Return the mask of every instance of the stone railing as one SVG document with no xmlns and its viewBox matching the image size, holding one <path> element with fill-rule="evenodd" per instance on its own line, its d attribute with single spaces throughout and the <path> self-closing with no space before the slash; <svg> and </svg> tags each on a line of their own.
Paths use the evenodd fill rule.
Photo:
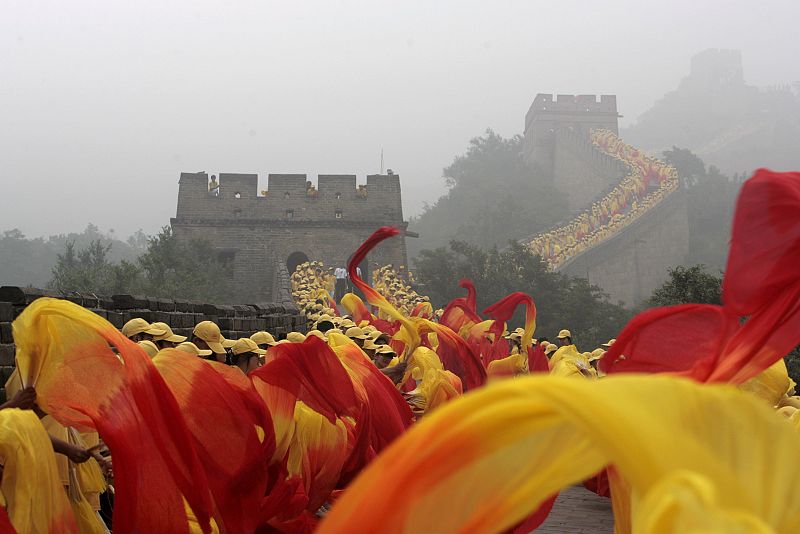
<svg viewBox="0 0 800 534">
<path fill-rule="evenodd" d="M 190 337 L 194 326 L 201 321 L 210 320 L 219 325 L 223 336 L 230 339 L 248 337 L 257 331 L 265 330 L 273 334 L 276 339 L 283 338 L 290 331 L 306 331 L 306 318 L 297 309 L 288 290 L 288 274 L 284 265 L 285 281 L 276 280 L 276 286 L 280 286 L 280 291 L 275 293 L 277 302 L 260 303 L 241 305 L 223 305 L 192 302 L 185 300 L 126 295 L 101 296 L 76 293 L 64 294 L 48 290 L 7 286 L 0 287 L 0 399 L 5 399 L 4 386 L 15 366 L 15 348 L 12 333 L 11 323 L 28 304 L 41 297 L 53 297 L 68 300 L 89 309 L 107 320 L 119 329 L 130 319 L 140 317 L 150 322 L 166 322 L 176 334 Z"/>
</svg>

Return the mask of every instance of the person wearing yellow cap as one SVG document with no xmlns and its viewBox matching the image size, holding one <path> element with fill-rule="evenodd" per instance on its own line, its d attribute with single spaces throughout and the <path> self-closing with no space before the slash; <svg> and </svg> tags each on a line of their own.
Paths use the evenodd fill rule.
<svg viewBox="0 0 800 534">
<path fill-rule="evenodd" d="M 267 353 L 262 349 L 250 338 L 240 338 L 234 344 L 232 348 L 232 355 L 231 364 L 237 367 L 246 374 L 253 370 L 261 366 L 259 358 Z"/>
<path fill-rule="evenodd" d="M 159 349 L 172 348 L 181 343 L 186 341 L 188 337 L 174 334 L 170 326 L 162 322 L 153 322 L 152 327 L 164 330 L 164 334 L 155 336 L 152 341 L 157 345 Z"/>
<path fill-rule="evenodd" d="M 125 323 L 121 330 L 123 334 L 132 341 L 137 342 L 144 340 L 151 340 L 156 336 L 164 335 L 165 331 L 155 327 L 143 319 L 141 318 L 134 318 Z"/>
<path fill-rule="evenodd" d="M 143 340 L 136 343 L 148 354 L 148 356 L 151 358 L 155 357 L 159 350 L 158 346 L 154 342 L 147 340 Z"/>
<path fill-rule="evenodd" d="M 313 329 L 309 331 L 308 331 L 306 335 L 306 338 L 310 337 L 308 336 L 313 336 L 317 337 L 323 341 L 327 341 L 325 334 L 321 331 L 317 329 Z"/>
<path fill-rule="evenodd" d="M 355 326 L 349 328 L 345 331 L 345 335 L 352 340 L 362 348 L 365 340 L 370 337 L 359 327 Z"/>
<path fill-rule="evenodd" d="M 375 351 L 375 357 L 374 362 L 378 369 L 383 369 L 387 367 L 392 360 L 396 356 L 396 352 L 388 345 L 380 345 Z"/>
<path fill-rule="evenodd" d="M 368 338 L 364 340 L 362 347 L 361 347 L 364 352 L 371 360 L 375 360 L 375 352 L 382 346 L 374 343 L 374 339 L 372 337 L 368 337 Z"/>
<path fill-rule="evenodd" d="M 206 359 L 214 353 L 210 350 L 206 350 L 200 349 L 194 343 L 186 341 L 177 345 L 175 349 Z"/>
<path fill-rule="evenodd" d="M 289 332 L 286 337 L 286 341 L 293 343 L 301 343 L 306 340 L 304 339 L 307 337 L 303 334 L 299 332 Z"/>
<path fill-rule="evenodd" d="M 226 350 L 223 344 L 224 339 L 221 334 L 219 327 L 211 321 L 202 321 L 195 326 L 191 340 L 200 350 L 212 350 L 214 360 L 224 363 L 226 361 Z"/>
<path fill-rule="evenodd" d="M 274 346 L 276 342 L 273 336 L 268 332 L 264 331 L 260 331 L 253 334 L 250 338 L 252 340 L 257 344 L 260 349 L 267 350 L 270 346 Z"/>
<path fill-rule="evenodd" d="M 561 347 L 573 345 L 574 347 L 571 337 L 571 331 L 563 329 L 557 334 L 558 343 Z"/>
<path fill-rule="evenodd" d="M 320 315 L 315 324 L 315 328 L 323 333 L 333 328 L 334 328 L 335 324 L 331 315 L 327 314 Z"/>
</svg>

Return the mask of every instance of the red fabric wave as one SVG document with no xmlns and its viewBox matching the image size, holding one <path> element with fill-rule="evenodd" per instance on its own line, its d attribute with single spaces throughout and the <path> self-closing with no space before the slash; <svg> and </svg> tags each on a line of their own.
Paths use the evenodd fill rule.
<svg viewBox="0 0 800 534">
<path fill-rule="evenodd" d="M 723 286 L 724 304 L 735 314 L 741 316 L 751 315 L 778 298 L 789 287 L 797 284 L 800 276 L 800 201 L 800 173 L 778 173 L 759 168 L 744 184 L 738 198 L 733 222 L 731 241 Z"/>
<path fill-rule="evenodd" d="M 267 465 L 275 450 L 275 439 L 272 422 L 266 407 L 259 400 L 249 379 L 237 369 L 204 360 L 176 349 L 160 351 L 153 361 L 178 402 L 195 442 L 195 449 L 205 469 L 216 506 L 214 517 L 219 527 L 228 532 L 253 532 L 261 521 L 253 511 L 259 508 L 267 488 Z M 260 440 L 256 427 L 263 429 L 263 440 Z"/>
</svg>

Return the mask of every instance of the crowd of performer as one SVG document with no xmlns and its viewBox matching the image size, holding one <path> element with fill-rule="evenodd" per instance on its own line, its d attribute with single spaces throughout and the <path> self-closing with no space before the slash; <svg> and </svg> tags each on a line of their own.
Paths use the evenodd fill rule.
<svg viewBox="0 0 800 534">
<path fill-rule="evenodd" d="M 315 336 L 346 362 L 343 349 L 352 351 L 371 365 L 394 387 L 410 411 L 409 423 L 486 380 L 505 376 L 503 371 L 492 373 L 492 362 L 526 353 L 524 371 L 528 372 L 528 350 L 538 351 L 555 374 L 597 377 L 596 363 L 603 353 L 603 346 L 591 352 L 579 352 L 568 329 L 556 334 L 556 343 L 531 338 L 523 348 L 524 328 L 510 329 L 503 321 L 499 343 L 494 343 L 492 360 L 480 355 L 477 359 L 479 381 L 450 372 L 443 364 L 446 340 L 442 334 L 429 333 L 425 342 L 411 351 L 405 350 L 400 329 L 395 325 L 387 326 L 391 317 L 371 306 L 373 320 L 357 320 L 333 300 L 334 275 L 317 261 L 300 264 L 291 276 L 293 296 L 310 323 L 307 332 L 285 332 L 278 335 L 261 330 L 246 338 L 226 339 L 217 324 L 211 321 L 200 322 L 194 328 L 190 337 L 175 334 L 170 325 L 162 322 L 150 323 L 141 318 L 130 319 L 121 329 L 122 334 L 156 362 L 167 349 L 174 349 L 189 357 L 225 365 L 246 377 L 275 358 L 275 346 L 296 345 L 308 348 L 307 340 Z M 24 386 L 17 369 L 5 384 L 9 400 L 3 408 L 36 409 L 52 442 L 54 458 L 63 487 L 82 532 L 104 532 L 112 526 L 114 485 L 111 454 L 97 432 L 81 432 L 42 412 L 36 402 L 36 389 Z M 442 317 L 444 310 L 433 311 L 428 298 L 415 292 L 413 274 L 404 267 L 396 270 L 389 265 L 375 270 L 372 277 L 374 287 L 402 316 L 427 321 Z M 439 328 L 456 328 L 461 346 L 477 351 L 487 342 L 493 342 L 495 333 L 489 331 L 494 322 L 454 319 L 450 313 L 451 326 L 437 323 Z M 312 515 L 318 518 L 324 516 L 332 498 L 329 491 Z M 286 517 L 273 525 L 292 532 Z M 187 521 L 194 530 L 197 526 L 188 510 Z M 334 483 L 327 490 L 334 491 L 338 485 Z"/>
<path fill-rule="evenodd" d="M 346 273 L 353 291 L 335 299 L 337 274 L 317 261 L 300 264 L 290 276 L 293 299 L 309 323 L 306 331 L 260 331 L 240 339 L 226 339 L 215 321 L 200 321 L 188 337 L 176 334 L 169 324 L 134 317 L 118 330 L 97 315 L 71 302 L 42 297 L 28 306 L 13 323 L 18 367 L 5 385 L 9 400 L 0 409 L 0 462 L 2 466 L 0 524 L 21 533 L 57 532 L 108 532 L 112 527 L 131 532 L 306 532 L 325 527 L 327 517 L 351 483 L 417 422 L 432 416 L 467 392 L 485 392 L 488 384 L 506 384 L 524 375 L 550 375 L 571 385 L 607 381 L 614 365 L 641 365 L 640 370 L 659 368 L 659 361 L 628 359 L 633 353 L 621 352 L 622 335 L 588 351 L 569 329 L 536 333 L 536 307 L 531 296 L 516 291 L 480 312 L 475 289 L 467 279 L 460 282 L 467 294 L 434 311 L 428 298 L 417 293 L 413 274 L 404 267 L 384 266 L 373 271 L 370 284 L 363 280 L 357 267 L 377 243 L 400 233 L 396 228 L 381 228 L 354 254 Z M 800 420 L 800 404 L 782 358 L 739 385 L 789 418 Z M 608 481 L 602 473 L 584 485 L 608 497 Z M 511 321 L 519 307 L 524 311 L 523 325 L 515 328 Z M 711 370 L 716 361 L 686 371 Z M 636 349 L 628 333 L 628 349 Z"/>
<path fill-rule="evenodd" d="M 614 188 L 584 211 L 562 226 L 537 236 L 529 244 L 531 250 L 542 257 L 550 268 L 555 268 L 599 243 L 611 237 L 627 227 L 650 209 L 657 205 L 678 188 L 679 181 L 674 168 L 626 144 L 612 132 L 607 130 L 592 131 L 591 140 L 598 149 L 623 163 L 631 171 Z"/>
</svg>

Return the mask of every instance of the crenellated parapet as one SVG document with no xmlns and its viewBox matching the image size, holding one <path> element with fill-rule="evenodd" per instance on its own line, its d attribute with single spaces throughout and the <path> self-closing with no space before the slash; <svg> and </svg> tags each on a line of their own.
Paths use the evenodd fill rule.
<svg viewBox="0 0 800 534">
<path fill-rule="evenodd" d="M 266 187 L 260 187 L 257 174 L 220 173 L 215 181 L 207 173 L 181 173 L 176 220 L 204 218 L 218 220 L 323 221 L 394 221 L 402 224 L 403 219 L 399 176 L 394 174 L 382 175 L 367 175 L 365 184 L 357 184 L 357 175 L 318 175 L 316 183 L 309 180 L 306 174 L 269 174 Z"/>
<path fill-rule="evenodd" d="M 407 226 L 402 213 L 400 178 L 395 174 L 368 175 L 364 184 L 351 174 L 323 174 L 312 180 L 305 174 L 269 174 L 265 183 L 255 174 L 222 173 L 215 175 L 203 173 L 181 173 L 176 216 L 170 221 L 174 234 L 181 240 L 201 239 L 210 241 L 227 268 L 237 298 L 278 299 L 273 281 L 302 261 L 319 260 L 333 267 L 346 265 L 350 254 L 373 232 L 382 225 L 395 226 L 404 232 Z M 369 257 L 361 269 L 368 273 L 373 264 L 407 264 L 404 234 L 381 245 Z"/>
</svg>

